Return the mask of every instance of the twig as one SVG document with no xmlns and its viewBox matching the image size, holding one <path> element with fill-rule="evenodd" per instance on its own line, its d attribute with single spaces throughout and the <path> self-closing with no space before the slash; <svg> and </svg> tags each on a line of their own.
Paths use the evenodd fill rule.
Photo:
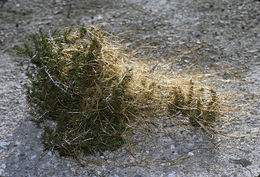
<svg viewBox="0 0 260 177">
<path fill-rule="evenodd" d="M 119 86 L 123 81 L 126 76 L 127 76 L 128 72 L 132 70 L 132 67 L 130 70 L 127 66 L 126 68 L 127 70 L 121 79 L 117 86 Z"/>
<path fill-rule="evenodd" d="M 150 73 L 154 71 L 156 69 L 160 62 L 158 62 L 158 63 L 154 65 L 150 71 Z"/>
<path fill-rule="evenodd" d="M 49 113 L 51 111 L 45 111 L 42 115 L 38 117 L 38 120 L 42 118 L 45 114 Z"/>
<path fill-rule="evenodd" d="M 126 68 L 127 70 L 117 85 L 117 87 L 121 84 L 126 76 L 127 76 L 128 72 L 132 70 L 132 67 L 130 70 L 127 66 Z M 104 101 L 108 101 L 111 97 L 113 94 L 111 93 L 104 99 L 102 100 Z"/>
<path fill-rule="evenodd" d="M 48 36 L 52 43 L 55 47 L 58 47 L 55 42 L 52 36 L 51 30 L 48 31 Z"/>
<path fill-rule="evenodd" d="M 199 117 L 202 116 L 203 112 L 201 112 L 199 116 L 196 117 L 196 119 L 193 119 L 202 127 L 203 131 L 204 129 L 206 133 L 211 136 L 211 140 L 213 137 L 213 136 L 204 125 L 200 122 L 198 120 Z"/>
<path fill-rule="evenodd" d="M 62 90 L 63 92 L 68 94 L 72 96 L 74 95 L 72 93 L 68 93 L 68 91 L 63 88 L 59 83 L 55 81 L 49 72 L 49 71 L 45 65 L 44 70 L 55 86 Z"/>
</svg>

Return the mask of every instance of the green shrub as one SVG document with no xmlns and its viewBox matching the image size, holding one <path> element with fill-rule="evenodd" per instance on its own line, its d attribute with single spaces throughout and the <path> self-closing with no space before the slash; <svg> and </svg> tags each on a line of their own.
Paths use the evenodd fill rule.
<svg viewBox="0 0 260 177">
<path fill-rule="evenodd" d="M 122 135 L 131 130 L 130 121 L 140 115 L 155 116 L 160 116 L 164 114 L 180 112 L 189 118 L 191 125 L 197 127 L 211 125 L 215 120 L 218 114 L 218 104 L 216 92 L 212 89 L 208 89 L 199 82 L 195 83 L 187 77 L 178 78 L 166 73 L 162 71 L 152 61 L 142 62 L 138 60 L 134 61 L 131 54 L 126 54 L 124 48 L 113 40 L 113 36 L 103 31 L 96 27 L 87 28 L 83 26 L 75 29 L 69 29 L 62 32 L 57 31 L 45 33 L 40 29 L 39 33 L 31 36 L 32 48 L 26 44 L 21 48 L 17 48 L 18 52 L 29 57 L 31 62 L 35 67 L 30 69 L 27 75 L 31 82 L 27 92 L 27 99 L 29 104 L 33 109 L 32 113 L 36 116 L 35 121 L 39 123 L 44 123 L 44 131 L 42 138 L 46 149 L 54 149 L 59 151 L 61 155 L 77 156 L 80 153 L 91 154 L 108 150 L 114 150 L 120 147 L 124 142 Z M 56 122 L 55 126 L 47 122 L 47 119 Z M 209 90 L 208 94 L 204 90 Z"/>
<path fill-rule="evenodd" d="M 49 119 L 58 122 L 55 128 L 45 124 L 45 131 L 42 137 L 47 149 L 54 148 L 64 155 L 75 155 L 80 151 L 87 154 L 109 150 L 113 150 L 119 147 L 123 144 L 122 134 L 126 129 L 126 124 L 129 114 L 135 110 L 129 101 L 133 98 L 124 91 L 131 77 L 131 72 L 117 61 L 129 59 L 121 54 L 120 50 L 113 42 L 109 42 L 106 34 L 101 32 L 95 28 L 82 28 L 74 30 L 69 29 L 62 33 L 56 31 L 50 35 L 43 33 L 40 28 L 39 34 L 31 36 L 34 46 L 33 50 L 26 45 L 22 48 L 17 49 L 21 53 L 26 54 L 31 58 L 31 62 L 36 65 L 37 70 L 27 74 L 31 82 L 31 86 L 28 89 L 28 101 L 40 117 L 37 121 L 45 120 Z"/>
</svg>

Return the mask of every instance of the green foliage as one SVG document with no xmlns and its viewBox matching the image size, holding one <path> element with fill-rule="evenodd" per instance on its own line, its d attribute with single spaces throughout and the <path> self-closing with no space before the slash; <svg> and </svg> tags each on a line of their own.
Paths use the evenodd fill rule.
<svg viewBox="0 0 260 177">
<path fill-rule="evenodd" d="M 86 27 L 81 27 L 76 35 L 77 31 L 67 30 L 62 34 L 57 32 L 50 34 L 44 33 L 40 28 L 39 33 L 31 36 L 31 41 L 34 43 L 32 49 L 26 43 L 23 48 L 17 48 L 18 52 L 31 58 L 31 61 L 38 69 L 30 71 L 27 75 L 31 82 L 31 86 L 28 87 L 27 98 L 29 103 L 39 115 L 40 119 L 36 119 L 37 122 L 44 122 L 48 119 L 58 122 L 55 128 L 45 123 L 45 130 L 42 139 L 47 149 L 55 149 L 59 151 L 61 155 L 70 155 L 74 156 L 81 152 L 87 154 L 91 154 L 108 150 L 115 150 L 123 144 L 122 134 L 126 131 L 127 113 L 133 111 L 133 106 L 124 104 L 132 97 L 125 93 L 125 88 L 129 80 L 124 78 L 124 83 L 118 84 L 121 78 L 116 75 L 112 77 L 108 73 L 104 73 L 105 64 L 101 55 L 102 45 L 102 35 L 93 29 L 89 31 Z"/>
</svg>

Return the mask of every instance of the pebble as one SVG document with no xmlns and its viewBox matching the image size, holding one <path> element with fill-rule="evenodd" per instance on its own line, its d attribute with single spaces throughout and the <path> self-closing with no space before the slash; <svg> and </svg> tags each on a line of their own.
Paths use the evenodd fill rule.
<svg viewBox="0 0 260 177">
<path fill-rule="evenodd" d="M 31 158 L 31 160 L 35 159 L 37 156 L 38 155 L 33 155 Z"/>
<path fill-rule="evenodd" d="M 134 163 L 135 162 L 135 158 L 131 156 L 130 159 L 130 163 Z"/>
<path fill-rule="evenodd" d="M 105 165 L 102 165 L 102 169 L 105 170 L 107 169 Z"/>
<path fill-rule="evenodd" d="M 16 146 L 20 146 L 21 144 L 21 142 L 20 141 L 16 141 L 15 144 Z"/>
<path fill-rule="evenodd" d="M 259 129 L 255 129 L 250 132 L 252 133 L 256 133 L 260 132 L 260 130 Z"/>
<path fill-rule="evenodd" d="M 50 156 L 52 156 L 54 154 L 50 151 L 48 151 L 47 155 Z"/>
<path fill-rule="evenodd" d="M 97 16 L 97 21 L 99 21 L 103 19 L 104 18 L 100 15 Z"/>
<path fill-rule="evenodd" d="M 7 142 L 0 142 L 0 148 L 7 149 L 7 146 L 11 143 Z"/>
<path fill-rule="evenodd" d="M 249 53 L 254 53 L 259 51 L 257 49 L 253 50 L 255 49 L 251 50 L 248 50 Z"/>
<path fill-rule="evenodd" d="M 6 164 L 2 164 L 1 167 L 1 168 L 5 169 L 6 168 Z"/>
<path fill-rule="evenodd" d="M 175 173 L 170 173 L 170 175 L 169 173 L 167 177 L 175 177 L 176 176 Z"/>
<path fill-rule="evenodd" d="M 193 152 L 189 152 L 188 155 L 189 156 L 194 156 L 194 153 Z"/>
<path fill-rule="evenodd" d="M 17 170 L 20 166 L 18 164 L 15 164 L 14 166 Z"/>
</svg>

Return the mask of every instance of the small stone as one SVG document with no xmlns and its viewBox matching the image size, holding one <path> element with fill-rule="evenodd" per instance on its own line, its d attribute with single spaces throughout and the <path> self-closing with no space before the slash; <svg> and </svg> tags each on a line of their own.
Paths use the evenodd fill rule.
<svg viewBox="0 0 260 177">
<path fill-rule="evenodd" d="M 0 142 L 0 148 L 7 149 L 7 146 L 11 143 L 7 142 Z"/>
<path fill-rule="evenodd" d="M 97 16 L 97 21 L 99 21 L 103 19 L 104 18 L 100 15 Z"/>
<path fill-rule="evenodd" d="M 17 141 L 16 144 L 16 146 L 20 146 L 21 144 L 21 142 Z"/>
<path fill-rule="evenodd" d="M 256 129 L 255 129 L 250 132 L 252 133 L 256 133 L 260 132 L 260 130 Z"/>
<path fill-rule="evenodd" d="M 31 158 L 32 161 L 34 159 L 38 156 L 35 155 L 34 154 Z"/>
<path fill-rule="evenodd" d="M 178 156 L 176 155 L 180 155 L 176 152 L 174 152 L 173 155 Z"/>
<path fill-rule="evenodd" d="M 199 44 L 202 42 L 199 40 L 197 40 L 196 43 Z"/>
<path fill-rule="evenodd" d="M 168 176 L 166 177 L 175 177 L 175 173 L 172 173 L 168 174 Z"/>
<path fill-rule="evenodd" d="M 194 156 L 194 153 L 193 152 L 189 152 L 188 155 L 189 156 Z"/>
<path fill-rule="evenodd" d="M 18 84 L 14 86 L 16 89 L 21 89 L 22 87 L 22 86 Z"/>
<path fill-rule="evenodd" d="M 18 166 L 20 165 L 16 164 L 13 166 L 17 169 L 20 167 Z"/>
<path fill-rule="evenodd" d="M 251 50 L 248 50 L 249 53 L 254 53 L 259 51 L 257 49 L 253 50 L 255 49 Z"/>
<path fill-rule="evenodd" d="M 1 167 L 1 168 L 5 169 L 6 168 L 6 164 L 2 164 Z"/>
<path fill-rule="evenodd" d="M 135 162 L 135 158 L 131 156 L 130 159 L 130 163 L 134 163 Z"/>
<path fill-rule="evenodd" d="M 104 165 L 102 165 L 102 169 L 105 170 L 106 170 L 106 166 Z"/>
<path fill-rule="evenodd" d="M 48 156 L 52 156 L 52 152 L 50 151 L 46 154 L 48 154 Z"/>
</svg>

